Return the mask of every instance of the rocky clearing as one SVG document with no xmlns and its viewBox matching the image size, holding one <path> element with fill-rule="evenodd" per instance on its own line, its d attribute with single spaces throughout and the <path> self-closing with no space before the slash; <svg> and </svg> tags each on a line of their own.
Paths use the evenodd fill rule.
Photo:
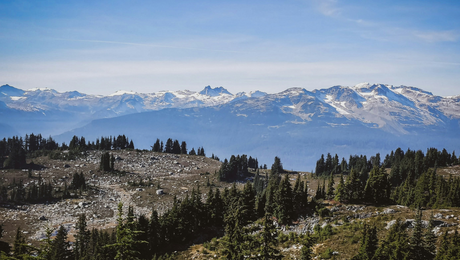
<svg viewBox="0 0 460 260">
<path fill-rule="evenodd" d="M 46 227 L 56 230 L 60 225 L 64 225 L 69 231 L 69 240 L 73 240 L 74 227 L 80 214 L 84 213 L 87 217 L 88 228 L 111 229 L 116 226 L 116 218 L 118 203 L 123 203 L 123 211 L 127 212 L 129 206 L 133 206 L 135 214 L 149 216 L 154 207 L 160 214 L 169 208 L 174 196 L 181 198 L 194 188 L 200 187 L 203 193 L 207 183 L 217 183 L 213 174 L 205 174 L 218 170 L 221 162 L 200 156 L 180 155 L 139 151 L 112 151 L 116 159 L 114 169 L 127 172 L 123 174 L 112 174 L 99 171 L 101 151 L 91 151 L 79 159 L 70 161 L 52 160 L 46 157 L 34 158 L 34 163 L 42 166 L 41 170 L 33 171 L 31 179 L 26 171 L 14 170 L 1 170 L 0 176 L 6 183 L 14 178 L 16 182 L 23 180 L 25 188 L 33 182 L 38 183 L 39 174 L 43 181 L 52 183 L 55 190 L 63 190 L 66 182 L 69 187 L 74 173 L 83 173 L 87 184 L 90 188 L 80 194 L 76 190 L 74 198 L 39 204 L 31 204 L 0 207 L 0 223 L 4 223 L 4 240 L 8 242 L 13 241 L 17 227 L 21 228 L 29 239 L 37 241 L 44 238 Z M 164 192 L 160 195 L 156 195 L 159 188 Z"/>
</svg>

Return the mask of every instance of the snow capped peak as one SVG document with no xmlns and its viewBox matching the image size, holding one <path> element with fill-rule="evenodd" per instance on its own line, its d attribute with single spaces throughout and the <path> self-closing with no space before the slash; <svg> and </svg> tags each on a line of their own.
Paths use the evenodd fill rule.
<svg viewBox="0 0 460 260">
<path fill-rule="evenodd" d="M 308 91 L 302 88 L 298 87 L 291 87 L 286 90 L 279 93 L 279 94 L 284 95 L 295 96 L 303 94 L 306 94 Z"/>
<path fill-rule="evenodd" d="M 65 92 L 64 95 L 68 98 L 79 98 L 84 97 L 87 95 L 82 93 L 81 93 L 77 91 L 68 91 L 70 92 Z"/>
<path fill-rule="evenodd" d="M 232 95 L 228 90 L 222 87 L 219 87 L 213 88 L 210 86 L 206 86 L 203 90 L 199 92 L 199 94 L 204 95 L 210 96 L 211 97 L 215 97 L 224 94 Z"/>
<path fill-rule="evenodd" d="M 22 96 L 24 93 L 24 91 L 20 89 L 15 88 L 7 84 L 6 85 L 0 86 L 0 94 L 7 96 Z"/>
<path fill-rule="evenodd" d="M 431 92 L 425 91 L 421 89 L 414 87 L 410 86 L 406 86 L 400 85 L 402 86 L 391 86 L 391 88 L 389 88 L 395 92 L 401 93 L 406 92 L 416 92 L 421 93 L 432 96 L 434 95 Z"/>
<path fill-rule="evenodd" d="M 370 84 L 369 82 L 364 82 L 362 83 L 357 84 L 353 87 L 351 88 L 355 89 L 358 89 L 369 88 Z"/>
<path fill-rule="evenodd" d="M 262 92 L 258 90 L 256 91 L 251 91 L 247 93 L 244 94 L 248 97 L 250 97 L 257 98 L 262 97 L 268 94 L 266 92 Z"/>
<path fill-rule="evenodd" d="M 56 90 L 48 88 L 44 87 L 46 88 L 34 88 L 26 90 L 29 92 L 44 92 L 59 93 Z"/>
<path fill-rule="evenodd" d="M 132 95 L 136 94 L 136 92 L 130 91 L 119 90 L 114 93 L 107 96 L 119 96 L 127 94 L 128 95 Z"/>
</svg>

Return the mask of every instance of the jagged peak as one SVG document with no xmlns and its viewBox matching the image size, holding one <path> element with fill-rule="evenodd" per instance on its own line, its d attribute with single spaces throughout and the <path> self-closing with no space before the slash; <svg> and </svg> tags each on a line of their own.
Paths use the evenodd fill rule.
<svg viewBox="0 0 460 260">
<path fill-rule="evenodd" d="M 391 90 L 399 92 L 401 92 L 405 90 L 408 90 L 418 92 L 429 95 L 433 96 L 433 93 L 428 91 L 425 91 L 421 89 L 416 87 L 400 85 L 401 86 L 391 86 Z"/>
<path fill-rule="evenodd" d="M 0 86 L 0 93 L 4 94 L 2 95 L 13 96 L 20 96 L 24 94 L 24 91 L 20 89 L 19 89 L 7 84 Z"/>
<path fill-rule="evenodd" d="M 310 93 L 305 89 L 300 87 L 291 87 L 279 93 L 279 94 L 284 95 L 298 95 Z"/>
<path fill-rule="evenodd" d="M 212 88 L 212 87 L 208 85 L 203 90 L 199 92 L 199 94 L 204 95 L 210 96 L 213 97 L 218 96 L 224 94 L 232 95 L 229 91 L 221 86 L 221 87 Z"/>
</svg>

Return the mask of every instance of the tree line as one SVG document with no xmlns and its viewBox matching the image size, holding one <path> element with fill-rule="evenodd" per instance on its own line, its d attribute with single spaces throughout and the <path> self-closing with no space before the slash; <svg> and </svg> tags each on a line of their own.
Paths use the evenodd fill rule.
<svg viewBox="0 0 460 260">
<path fill-rule="evenodd" d="M 419 150 L 415 151 L 409 149 L 405 152 L 398 148 L 386 156 L 382 163 L 379 154 L 368 159 L 364 156 L 351 156 L 349 161 L 342 159 L 342 163 L 338 164 L 337 154 L 334 158 L 328 154 L 323 164 L 324 155 L 318 160 L 316 175 L 323 178 L 323 182 L 318 182 L 315 199 L 334 199 L 338 201 L 355 203 L 364 202 L 375 204 L 392 204 L 397 203 L 415 208 L 422 207 L 431 207 L 435 208 L 460 206 L 460 179 L 452 176 L 445 177 L 438 174 L 439 168 L 459 164 L 458 158 L 453 151 L 451 155 L 444 149 L 440 151 L 434 148 L 428 148 L 426 154 Z M 334 174 L 340 174 L 340 179 L 337 188 L 335 188 Z"/>
<path fill-rule="evenodd" d="M 177 140 L 173 140 L 169 137 L 166 142 L 167 143 L 164 143 L 158 139 L 156 139 L 156 141 L 152 147 L 152 151 L 155 152 L 164 153 L 181 154 L 185 154 L 202 156 L 206 156 L 205 151 L 203 147 L 198 147 L 198 149 L 192 148 L 188 153 L 187 146 L 187 145 L 185 141 L 180 142 Z M 218 160 L 220 159 L 213 155 L 212 158 Z"/>
<path fill-rule="evenodd" d="M 85 178 L 82 172 L 74 174 L 69 186 L 67 186 L 67 182 L 64 183 L 64 187 L 57 187 L 53 185 L 51 181 L 46 182 L 42 179 L 40 173 L 37 179 L 25 187 L 22 178 L 18 182 L 14 177 L 12 183 L 8 184 L 0 183 L 0 204 L 5 204 L 9 203 L 12 204 L 35 203 L 42 203 L 46 201 L 51 201 L 61 199 L 70 198 L 72 193 L 76 194 L 88 189 Z"/>
<path fill-rule="evenodd" d="M 440 238 L 439 248 L 436 246 L 438 239 L 433 232 L 434 225 L 433 220 L 433 216 L 431 216 L 427 227 L 423 229 L 422 216 L 422 211 L 418 208 L 413 224 L 412 232 L 407 232 L 407 225 L 399 219 L 391 226 L 385 238 L 379 240 L 377 234 L 377 228 L 371 224 L 364 224 L 358 254 L 353 257 L 352 260 L 381 260 L 404 259 L 451 260 L 460 259 L 460 237 L 456 229 L 451 236 L 446 230 Z"/>
<path fill-rule="evenodd" d="M 73 136 L 68 146 L 64 143 L 60 145 L 50 137 L 46 139 L 39 134 L 37 135 L 31 134 L 24 137 L 26 138 L 15 136 L 11 138 L 0 140 L 0 165 L 4 168 L 19 169 L 28 167 L 26 160 L 27 156 L 33 157 L 45 154 L 47 154 L 53 157 L 53 153 L 45 153 L 56 151 L 68 150 L 72 153 L 78 154 L 78 152 L 82 152 L 90 150 L 107 150 L 130 149 L 134 149 L 134 145 L 133 141 L 128 139 L 125 135 L 120 135 L 117 137 L 105 137 L 97 138 L 95 142 L 86 141 L 85 137 L 81 137 Z"/>
</svg>

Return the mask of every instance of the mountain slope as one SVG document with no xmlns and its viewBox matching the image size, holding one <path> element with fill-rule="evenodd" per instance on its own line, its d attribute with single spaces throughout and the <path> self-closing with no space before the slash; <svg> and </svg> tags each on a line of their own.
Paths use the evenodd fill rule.
<svg viewBox="0 0 460 260">
<path fill-rule="evenodd" d="M 221 156 L 227 156 L 233 153 L 251 153 L 269 162 L 274 155 L 284 156 L 293 167 L 304 165 L 301 161 L 308 161 L 308 157 L 317 158 L 320 151 L 340 152 L 345 156 L 354 153 L 370 154 L 374 151 L 391 150 L 398 146 L 425 149 L 431 146 L 454 149 L 460 145 L 457 135 L 460 121 L 460 97 L 440 97 L 428 92 L 412 87 L 362 83 L 353 87 L 335 86 L 330 88 L 310 91 L 300 88 L 291 88 L 279 93 L 271 94 L 260 92 L 238 93 L 234 95 L 223 88 L 206 87 L 202 92 L 184 91 L 163 91 L 145 94 L 128 91 L 118 91 L 108 96 L 87 95 L 76 91 L 61 93 L 48 89 L 27 90 L 22 92 L 10 86 L 1 86 L 0 108 L 4 121 L 21 134 L 34 132 L 46 135 L 57 135 L 58 141 L 68 142 L 73 134 L 93 139 L 101 136 L 124 134 L 130 136 L 140 148 L 148 148 L 156 138 L 173 138 L 185 140 L 196 146 L 204 146 Z M 304 147 L 301 153 L 297 147 Z"/>
<path fill-rule="evenodd" d="M 371 97 L 360 93 L 366 93 L 392 91 L 387 88 L 377 87 L 356 91 L 349 88 L 335 87 L 327 90 L 310 92 L 300 88 L 292 88 L 276 94 L 268 94 L 259 98 L 247 98 L 212 107 L 181 109 L 165 109 L 157 111 L 145 112 L 116 118 L 96 120 L 85 126 L 59 136 L 58 140 L 69 140 L 73 135 L 97 138 L 102 133 L 109 135 L 126 134 L 131 137 L 140 148 L 149 149 L 157 137 L 163 140 L 170 138 L 188 141 L 189 145 L 195 147 L 203 145 L 209 152 L 213 152 L 222 158 L 235 154 L 245 153 L 259 158 L 260 162 L 271 164 L 274 156 L 280 156 L 288 168 L 310 170 L 321 153 L 331 152 L 346 156 L 354 153 L 373 155 L 380 151 L 389 151 L 398 147 L 417 149 L 432 147 L 455 149 L 460 143 L 456 135 L 459 129 L 458 120 L 441 117 L 433 122 L 438 123 L 433 125 L 425 119 L 434 117 L 439 111 L 429 112 L 419 109 L 403 96 L 390 93 L 390 107 L 386 107 L 386 97 Z M 384 127 L 379 126 L 380 121 Z"/>
</svg>

